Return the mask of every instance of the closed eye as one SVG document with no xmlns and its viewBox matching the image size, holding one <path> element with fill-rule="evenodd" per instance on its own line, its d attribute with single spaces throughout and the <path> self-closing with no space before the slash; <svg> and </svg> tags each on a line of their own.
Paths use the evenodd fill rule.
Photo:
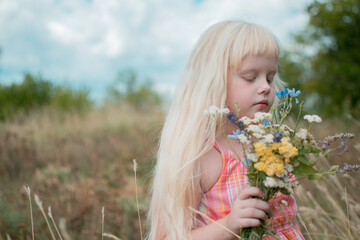
<svg viewBox="0 0 360 240">
<path fill-rule="evenodd" d="M 252 82 L 257 79 L 255 78 L 257 77 L 256 74 L 252 73 L 248 73 L 250 74 L 246 74 L 242 75 L 243 76 L 241 77 L 247 81 Z"/>
</svg>

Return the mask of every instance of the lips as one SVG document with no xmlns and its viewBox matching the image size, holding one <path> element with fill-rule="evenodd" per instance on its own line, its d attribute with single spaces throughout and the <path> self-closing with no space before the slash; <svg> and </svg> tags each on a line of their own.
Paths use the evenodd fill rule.
<svg viewBox="0 0 360 240">
<path fill-rule="evenodd" d="M 263 100 L 258 102 L 254 105 L 266 105 L 267 106 L 269 104 L 267 100 Z"/>
<path fill-rule="evenodd" d="M 261 101 L 260 101 L 254 104 L 255 107 L 260 111 L 267 111 L 268 109 L 269 102 L 267 100 L 263 100 Z"/>
</svg>

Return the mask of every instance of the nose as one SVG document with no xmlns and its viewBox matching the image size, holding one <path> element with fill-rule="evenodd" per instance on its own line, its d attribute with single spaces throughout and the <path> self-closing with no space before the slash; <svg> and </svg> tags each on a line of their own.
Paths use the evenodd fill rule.
<svg viewBox="0 0 360 240">
<path fill-rule="evenodd" d="M 262 94 L 266 95 L 270 93 L 271 89 L 271 82 L 268 81 L 266 77 L 265 77 L 263 78 L 259 81 L 258 91 L 257 89 L 258 94 L 259 94 L 263 95 Z"/>
</svg>

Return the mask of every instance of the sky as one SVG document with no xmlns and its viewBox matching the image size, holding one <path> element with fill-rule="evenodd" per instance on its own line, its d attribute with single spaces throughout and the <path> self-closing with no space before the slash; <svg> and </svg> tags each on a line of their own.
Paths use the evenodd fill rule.
<svg viewBox="0 0 360 240">
<path fill-rule="evenodd" d="M 38 75 L 57 84 L 67 84 L 75 89 L 84 88 L 90 89 L 90 97 L 99 103 L 106 97 L 106 90 L 115 80 L 120 71 L 131 69 L 138 73 L 140 79 L 152 78 L 155 89 L 164 94 L 171 95 L 180 77 L 189 53 L 202 32 L 218 21 L 229 19 L 239 19 L 263 26 L 277 36 L 283 48 L 291 48 L 292 42 L 291 34 L 302 29 L 309 19 L 305 11 L 306 4 L 311 0 L 299 0 L 295 1 L 283 0 L 160 0 L 0 0 L 0 83 L 9 84 L 22 81 L 24 72 Z"/>
</svg>

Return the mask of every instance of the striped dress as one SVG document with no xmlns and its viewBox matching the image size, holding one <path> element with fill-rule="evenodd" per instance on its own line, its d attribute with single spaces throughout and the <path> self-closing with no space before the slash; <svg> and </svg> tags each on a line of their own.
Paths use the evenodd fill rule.
<svg viewBox="0 0 360 240">
<path fill-rule="evenodd" d="M 231 210 L 232 204 L 237 197 L 247 184 L 247 170 L 245 164 L 239 161 L 234 153 L 226 148 L 222 148 L 215 144 L 216 149 L 221 153 L 223 164 L 223 168 L 220 177 L 213 187 L 207 192 L 203 194 L 199 208 L 199 211 L 204 213 L 213 220 L 218 220 L 226 216 Z M 297 227 L 294 225 L 297 208 L 294 197 L 285 195 L 279 192 L 274 198 L 269 201 L 273 215 L 272 222 L 272 229 L 268 229 L 276 233 L 275 235 L 281 239 L 304 240 L 304 238 Z M 206 218 L 200 215 L 197 216 L 201 226 L 207 225 L 210 221 Z M 271 240 L 276 238 L 269 236 L 264 236 L 262 240 Z"/>
</svg>

